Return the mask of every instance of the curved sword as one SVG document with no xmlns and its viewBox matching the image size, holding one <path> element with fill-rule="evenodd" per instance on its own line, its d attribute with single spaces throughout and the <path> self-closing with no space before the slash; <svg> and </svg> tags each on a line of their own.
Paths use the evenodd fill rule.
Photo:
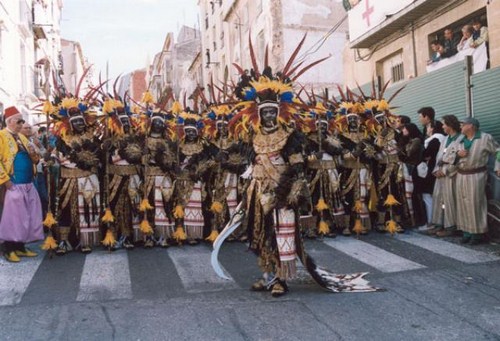
<svg viewBox="0 0 500 341">
<path fill-rule="evenodd" d="M 229 221 L 213 243 L 213 250 L 211 254 L 211 264 L 214 270 L 218 276 L 224 279 L 230 280 L 231 278 L 226 275 L 220 264 L 218 260 L 218 255 L 221 247 L 223 243 L 228 236 L 232 234 L 237 227 L 240 226 L 245 216 L 245 211 L 242 207 L 243 205 L 241 201 L 236 208 L 235 212 Z"/>
</svg>

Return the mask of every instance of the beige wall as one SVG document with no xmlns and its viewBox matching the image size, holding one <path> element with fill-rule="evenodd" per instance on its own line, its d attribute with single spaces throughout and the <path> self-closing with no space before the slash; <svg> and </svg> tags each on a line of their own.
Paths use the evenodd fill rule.
<svg viewBox="0 0 500 341">
<path fill-rule="evenodd" d="M 414 59 L 411 29 L 409 30 L 401 37 L 380 48 L 373 52 L 368 49 L 359 49 L 359 54 L 367 59 L 366 61 L 356 61 L 357 53 L 357 49 L 351 49 L 347 43 L 344 50 L 344 60 L 345 84 L 350 87 L 355 87 L 357 81 L 360 85 L 371 82 L 373 76 L 378 75 L 376 68 L 377 63 L 399 50 L 402 50 L 405 77 L 408 78 L 416 76 L 420 76 L 426 73 L 426 63 L 429 58 L 429 35 L 444 29 L 447 25 L 452 25 L 456 22 L 482 8 L 486 8 L 490 35 L 490 51 L 491 67 L 500 66 L 500 22 L 494 19 L 500 17 L 500 1 L 494 1 L 487 5 L 485 0 L 469 0 L 425 24 L 415 29 L 415 50 L 416 64 L 415 66 Z M 400 33 L 396 31 L 395 35 Z"/>
</svg>

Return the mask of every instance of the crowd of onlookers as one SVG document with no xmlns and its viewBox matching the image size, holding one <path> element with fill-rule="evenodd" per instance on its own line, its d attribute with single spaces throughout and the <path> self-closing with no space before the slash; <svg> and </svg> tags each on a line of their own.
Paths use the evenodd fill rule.
<svg viewBox="0 0 500 341">
<path fill-rule="evenodd" d="M 460 51 L 467 49 L 474 49 L 485 43 L 488 51 L 488 30 L 486 26 L 483 26 L 480 20 L 476 19 L 470 24 L 464 25 L 461 30 L 462 35 L 460 38 L 454 34 L 453 29 L 450 27 L 445 28 L 443 35 L 443 39 L 439 40 L 438 39 L 431 41 L 430 45 L 432 52 L 431 58 L 427 61 L 428 65 L 453 56 Z"/>
<path fill-rule="evenodd" d="M 425 233 L 443 237 L 463 233 L 462 242 L 476 244 L 484 241 L 487 230 L 487 215 L 486 184 L 488 159 L 492 156 L 496 158 L 495 171 L 500 177 L 499 146 L 489 134 L 480 131 L 478 119 L 468 117 L 461 122 L 453 115 L 444 115 L 440 121 L 435 119 L 435 110 L 431 107 L 423 107 L 418 112 L 420 124 L 424 127 L 422 131 L 406 116 L 399 116 L 399 129 L 402 133 L 398 143 L 403 156 L 401 159 L 409 170 L 413 184 L 412 200 L 414 211 L 415 226 L 419 226 L 419 230 Z"/>
</svg>

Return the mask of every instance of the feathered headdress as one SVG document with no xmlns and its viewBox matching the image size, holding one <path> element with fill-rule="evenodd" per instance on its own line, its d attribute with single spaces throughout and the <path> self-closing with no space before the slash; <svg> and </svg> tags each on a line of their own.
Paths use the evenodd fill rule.
<svg viewBox="0 0 500 341">
<path fill-rule="evenodd" d="M 235 89 L 235 96 L 242 100 L 241 109 L 230 122 L 229 126 L 231 134 L 238 138 L 244 138 L 252 131 L 260 131 L 261 125 L 259 111 L 261 108 L 270 106 L 278 109 L 277 123 L 286 129 L 291 126 L 295 116 L 300 109 L 304 109 L 303 105 L 294 101 L 293 82 L 301 75 L 312 67 L 328 58 L 324 58 L 314 62 L 299 70 L 303 63 L 301 62 L 294 66 L 295 59 L 305 41 L 306 35 L 304 36 L 286 64 L 282 71 L 274 73 L 268 62 L 268 48 L 266 47 L 263 73 L 259 71 L 252 43 L 249 34 L 249 49 L 252 66 L 250 72 L 246 72 L 240 65 L 233 64 L 239 72 L 240 76 L 240 80 Z"/>
</svg>

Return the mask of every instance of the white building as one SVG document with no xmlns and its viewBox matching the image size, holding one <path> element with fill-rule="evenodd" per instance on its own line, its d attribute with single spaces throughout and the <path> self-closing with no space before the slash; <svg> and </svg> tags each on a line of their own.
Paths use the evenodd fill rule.
<svg viewBox="0 0 500 341">
<path fill-rule="evenodd" d="M 83 54 L 81 46 L 79 42 L 62 39 L 61 41 L 62 69 L 61 76 L 66 93 L 75 94 L 77 85 L 83 75 L 85 70 L 89 66 Z M 91 84 L 91 75 L 89 72 L 81 84 L 79 96 L 81 96 L 85 94 Z"/>
<path fill-rule="evenodd" d="M 341 2 L 329 0 L 228 0 L 220 1 L 199 0 L 201 20 L 204 79 L 213 77 L 215 81 L 222 81 L 224 73 L 228 72 L 233 81 L 237 81 L 239 75 L 231 63 L 236 63 L 247 69 L 251 69 L 249 46 L 250 38 L 260 67 L 262 70 L 266 46 L 269 50 L 269 65 L 276 71 L 281 70 L 306 32 L 307 38 L 297 59 L 298 62 L 304 61 L 303 66 L 324 57 L 331 56 L 330 58 L 312 69 L 300 77 L 299 81 L 308 88 L 312 86 L 317 90 L 325 88 L 335 89 L 337 84 L 343 84 L 342 53 L 347 37 L 347 14 Z"/>
<path fill-rule="evenodd" d="M 59 65 L 60 23 L 62 5 L 62 0 L 10 0 L 8 1 L 0 1 L 0 113 L 8 106 L 16 105 L 26 116 L 31 123 L 41 119 L 35 115 L 30 115 L 31 110 L 39 103 L 39 99 L 44 99 L 51 88 L 52 71 L 57 70 Z"/>
</svg>

